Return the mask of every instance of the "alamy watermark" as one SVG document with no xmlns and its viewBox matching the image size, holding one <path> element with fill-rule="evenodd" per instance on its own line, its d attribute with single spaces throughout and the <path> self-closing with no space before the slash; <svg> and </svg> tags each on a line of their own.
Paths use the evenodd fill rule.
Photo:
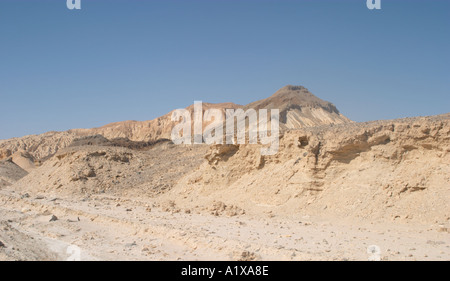
<svg viewBox="0 0 450 281">
<path fill-rule="evenodd" d="M 71 10 L 76 9 L 78 10 L 81 9 L 81 0 L 67 0 L 66 2 L 67 8 Z"/>
<path fill-rule="evenodd" d="M 66 0 L 66 4 L 68 9 L 72 10 L 76 9 L 77 10 L 81 9 L 81 0 Z M 376 9 L 378 10 L 381 9 L 381 0 L 367 0 L 366 2 L 367 8 L 371 10 Z"/>
<path fill-rule="evenodd" d="M 272 155 L 278 152 L 279 144 L 279 109 L 270 109 L 270 121 L 268 120 L 268 109 L 261 109 L 257 111 L 253 109 L 248 109 L 245 111 L 242 109 L 225 109 L 225 121 L 223 111 L 219 109 L 208 109 L 203 113 L 202 101 L 194 101 L 193 117 L 188 109 L 178 109 L 172 112 L 171 120 L 179 123 L 172 128 L 171 137 L 172 141 L 176 144 L 199 144 L 203 143 L 210 144 L 245 144 L 247 139 L 246 136 L 248 132 L 248 144 L 257 144 L 268 145 L 270 146 L 261 148 L 261 155 Z M 203 129 L 204 123 L 210 123 Z"/>
<path fill-rule="evenodd" d="M 68 254 L 69 255 L 66 260 L 67 261 L 81 261 L 81 249 L 77 246 L 73 245 L 69 245 L 66 249 L 66 254 Z"/>
<path fill-rule="evenodd" d="M 381 0 L 367 0 L 366 2 L 367 8 L 371 10 L 376 9 L 378 10 L 381 9 Z"/>
<path fill-rule="evenodd" d="M 367 249 L 367 253 L 370 255 L 368 259 L 368 261 L 381 261 L 381 250 L 379 246 L 375 245 L 369 245 Z"/>
</svg>

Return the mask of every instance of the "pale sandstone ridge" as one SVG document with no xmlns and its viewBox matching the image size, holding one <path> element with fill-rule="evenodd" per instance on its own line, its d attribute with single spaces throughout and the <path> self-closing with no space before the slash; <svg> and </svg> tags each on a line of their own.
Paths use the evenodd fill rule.
<svg viewBox="0 0 450 281">
<path fill-rule="evenodd" d="M 82 142 L 62 150 L 13 185 L 14 189 L 21 192 L 59 196 L 90 196 L 104 193 L 121 197 L 150 198 L 162 206 L 169 202 L 169 209 L 173 211 L 182 209 L 213 212 L 212 207 L 222 203 L 233 211 L 241 210 L 257 216 L 270 213 L 283 217 L 306 215 L 357 219 L 414 221 L 422 223 L 447 223 L 450 218 L 450 207 L 448 203 L 450 191 L 450 114 L 437 116 L 313 127 L 287 131 L 281 136 L 279 152 L 272 156 L 261 156 L 259 145 L 173 145 L 169 140 L 146 147 L 134 146 L 109 141 L 88 139 L 93 145 L 86 145 Z"/>
<path fill-rule="evenodd" d="M 272 156 L 261 156 L 258 145 L 214 145 L 206 156 L 206 162 L 196 171 L 186 176 L 165 196 L 179 200 L 180 205 L 192 205 L 218 198 L 222 201 L 256 213 L 270 212 L 292 216 L 300 214 L 321 215 L 330 217 L 372 219 L 412 220 L 429 223 L 436 222 L 446 223 L 450 218 L 450 206 L 447 201 L 450 196 L 450 114 L 437 116 L 326 126 L 287 131 L 281 138 L 279 152 Z"/>
<path fill-rule="evenodd" d="M 173 111 L 172 111 L 165 115 L 149 121 L 127 121 L 112 123 L 99 128 L 87 129 L 78 129 L 70 130 L 69 132 L 82 136 L 96 135 L 99 134 L 109 139 L 120 138 L 127 138 L 133 141 L 154 141 L 158 139 L 170 139 L 172 128 L 178 123 L 171 120 Z M 224 115 L 225 109 L 236 109 L 242 107 L 242 106 L 232 103 L 220 103 L 216 104 L 210 103 L 203 103 L 203 111 L 211 108 L 220 109 Z M 191 113 L 191 117 L 195 107 L 192 105 L 186 108 Z M 205 121 L 204 126 L 208 125 Z"/>
<path fill-rule="evenodd" d="M 175 145 L 167 140 L 135 142 L 125 138 L 108 139 L 101 135 L 80 137 L 72 133 L 51 133 L 14 140 L 15 145 L 2 152 L 7 159 L 0 160 L 0 228 L 0 260 L 65 260 L 70 257 L 69 246 L 80 247 L 82 260 L 344 260 L 367 260 L 373 258 L 369 245 L 379 246 L 381 260 L 449 260 L 448 241 L 450 219 L 450 114 L 435 116 L 360 123 L 349 123 L 287 130 L 282 133 L 278 154 L 271 156 L 261 156 L 259 145 Z"/>
<path fill-rule="evenodd" d="M 275 94 L 268 98 L 243 106 L 232 103 L 223 103 L 217 104 L 203 103 L 203 111 L 213 108 L 221 110 L 224 117 L 226 109 L 236 109 L 241 108 L 245 110 L 252 109 L 256 110 L 263 109 L 280 109 L 280 121 L 282 129 L 292 129 L 330 124 L 340 124 L 352 121 L 342 115 L 332 103 L 324 101 L 316 97 L 305 88 L 301 86 L 295 86 L 289 85 L 278 90 Z M 128 121 L 113 123 L 99 128 L 70 130 L 72 132 L 78 135 L 91 135 L 100 134 L 109 139 L 118 138 L 127 138 L 134 141 L 151 141 L 162 138 L 169 139 L 172 129 L 176 123 L 171 121 L 172 112 L 150 121 Z M 192 115 L 195 107 L 192 105 L 187 108 Z M 203 127 L 209 124 L 204 122 Z"/>
<path fill-rule="evenodd" d="M 48 132 L 40 135 L 32 135 L 6 140 L 0 143 L 0 160 L 9 157 L 18 152 L 24 152 L 28 153 L 28 157 L 33 159 L 38 162 L 45 159 L 54 154 L 60 149 L 68 146 L 78 137 L 74 134 L 69 132 Z"/>
<path fill-rule="evenodd" d="M 28 136 L 0 141 L 0 159 L 4 159 L 17 152 L 23 151 L 28 153 L 31 158 L 38 162 L 52 156 L 59 150 L 68 146 L 77 138 L 100 135 L 108 139 L 125 138 L 132 141 L 143 142 L 151 142 L 161 139 L 170 139 L 172 129 L 178 122 L 171 121 L 173 110 L 165 115 L 149 121 L 127 121 L 111 123 L 98 128 L 86 129 L 74 129 L 63 132 L 49 132 L 44 134 Z M 245 106 L 235 104 L 230 102 L 226 103 L 203 103 L 203 111 L 213 108 L 221 110 L 224 117 L 226 109 L 237 109 L 242 108 L 246 110 L 252 108 L 256 110 L 263 109 L 280 109 L 280 129 L 291 129 L 330 124 L 339 124 L 351 121 L 340 113 L 333 104 L 317 98 L 304 87 L 288 85 L 282 88 L 269 98 L 251 103 Z M 194 110 L 194 105 L 185 108 L 192 114 Z M 203 127 L 207 126 L 210 122 L 204 122 Z"/>
</svg>

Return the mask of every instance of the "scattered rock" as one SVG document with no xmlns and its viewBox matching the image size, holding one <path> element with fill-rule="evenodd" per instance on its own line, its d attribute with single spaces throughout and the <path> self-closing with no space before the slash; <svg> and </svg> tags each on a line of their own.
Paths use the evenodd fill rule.
<svg viewBox="0 0 450 281">
<path fill-rule="evenodd" d="M 446 243 L 443 241 L 436 241 L 428 240 L 426 243 L 428 244 L 437 246 L 438 245 L 442 245 Z"/>
<path fill-rule="evenodd" d="M 244 251 L 238 255 L 237 260 L 238 261 L 254 261 L 261 260 L 261 257 L 258 255 L 252 252 L 248 251 Z"/>
<path fill-rule="evenodd" d="M 27 193 L 26 193 L 22 195 L 21 198 L 21 199 L 28 198 L 31 196 Z"/>
<path fill-rule="evenodd" d="M 179 213 L 181 211 L 180 209 L 176 207 L 176 205 L 175 201 L 171 200 L 170 200 L 161 204 L 161 207 L 162 211 L 167 212 L 175 213 Z"/>
<path fill-rule="evenodd" d="M 208 209 L 212 215 L 218 216 L 224 214 L 230 217 L 245 214 L 245 210 L 233 205 L 227 205 L 224 203 L 220 201 L 214 201 L 212 206 Z"/>
<path fill-rule="evenodd" d="M 439 225 L 438 232 L 449 232 L 447 227 L 443 226 L 444 225 Z"/>
<path fill-rule="evenodd" d="M 134 240 L 134 242 L 125 244 L 125 247 L 130 248 L 138 245 L 136 243 Z"/>
</svg>

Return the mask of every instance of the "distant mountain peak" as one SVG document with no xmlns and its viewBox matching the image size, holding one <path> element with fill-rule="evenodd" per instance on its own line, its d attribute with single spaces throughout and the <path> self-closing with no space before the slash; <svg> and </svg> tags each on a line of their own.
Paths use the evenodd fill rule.
<svg viewBox="0 0 450 281">
<path fill-rule="evenodd" d="M 287 85 L 283 87 L 278 90 L 279 91 L 306 91 L 304 90 L 308 91 L 308 89 L 303 86 L 299 85 Z"/>
<path fill-rule="evenodd" d="M 273 109 L 277 108 L 281 112 L 286 111 L 292 109 L 312 108 L 316 109 L 320 108 L 330 113 L 340 114 L 336 107 L 332 103 L 323 100 L 319 98 L 314 95 L 306 88 L 302 86 L 288 85 L 281 88 L 268 98 L 251 103 L 244 107 L 246 108 L 263 109 L 261 108 Z"/>
<path fill-rule="evenodd" d="M 64 132 L 58 132 L 48 133 L 41 135 L 1 141 L 0 144 L 0 159 L 8 157 L 13 153 L 21 149 L 26 150 L 36 159 L 45 159 L 49 156 L 57 152 L 58 150 L 71 144 L 74 139 L 81 137 L 100 135 L 108 139 L 124 138 L 134 141 L 153 141 L 170 138 L 172 129 L 176 124 L 171 118 L 173 110 L 167 114 L 151 120 L 145 121 L 126 121 L 111 123 L 98 128 L 86 129 L 74 129 Z M 279 109 L 279 114 L 280 128 L 283 130 L 296 129 L 307 127 L 319 126 L 329 124 L 339 124 L 346 123 L 351 121 L 340 113 L 334 105 L 315 96 L 305 86 L 287 85 L 281 88 L 268 98 L 253 102 L 244 106 L 228 102 L 216 104 L 204 102 L 201 107 L 204 111 L 211 108 L 218 109 L 223 112 L 227 109 L 253 109 L 257 111 L 261 109 Z M 193 104 L 185 108 L 192 113 L 194 109 Z"/>
</svg>

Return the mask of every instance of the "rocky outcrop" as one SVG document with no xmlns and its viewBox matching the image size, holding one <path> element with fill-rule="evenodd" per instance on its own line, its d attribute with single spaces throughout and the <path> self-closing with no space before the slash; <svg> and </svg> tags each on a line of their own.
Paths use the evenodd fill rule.
<svg viewBox="0 0 450 281">
<path fill-rule="evenodd" d="M 48 160 L 15 183 L 14 188 L 25 192 L 34 193 L 57 194 L 75 196 L 88 196 L 101 193 L 117 194 L 123 196 L 130 194 L 134 196 L 144 196 L 151 197 L 170 189 L 181 177 L 198 167 L 204 160 L 204 156 L 208 148 L 206 145 L 198 146 L 194 149 L 183 146 L 176 146 L 168 142 L 159 142 L 144 150 L 118 146 L 89 145 L 79 146 L 71 146 L 61 150 Z"/>
<path fill-rule="evenodd" d="M 195 197 L 197 202 L 205 198 L 219 198 L 227 204 L 233 204 L 258 213 L 272 210 L 277 213 L 308 213 L 316 215 L 400 220 L 411 219 L 425 222 L 446 221 L 450 218 L 450 208 L 447 201 L 450 194 L 450 114 L 437 116 L 326 126 L 287 131 L 282 136 L 278 153 L 271 156 L 260 156 L 259 145 L 238 145 L 230 154 L 227 148 L 212 147 L 207 161 L 200 169 L 185 177 L 167 196 L 175 196 L 187 204 Z"/>
<path fill-rule="evenodd" d="M 331 217 L 390 220 L 413 220 L 426 223 L 444 223 L 450 219 L 450 208 L 447 202 L 450 194 L 450 114 L 437 116 L 313 127 L 286 131 L 281 135 L 278 153 L 274 155 L 261 155 L 261 144 L 227 145 L 175 145 L 169 142 L 159 142 L 145 149 L 128 142 L 115 146 L 112 141 L 100 137 L 79 139 L 71 146 L 61 150 L 48 160 L 28 174 L 9 159 L 8 171 L 23 171 L 14 178 L 3 178 L 4 185 L 13 185 L 15 190 L 31 193 L 86 195 L 102 193 L 137 197 L 148 196 L 156 198 L 161 202 L 170 201 L 185 210 L 202 208 L 208 211 L 214 204 L 218 214 L 243 210 L 248 214 L 273 213 L 282 216 L 296 214 Z"/>
<path fill-rule="evenodd" d="M 50 132 L 39 135 L 32 135 L 19 138 L 15 138 L 4 141 L 0 143 L 0 159 L 3 159 L 17 152 L 26 152 L 36 160 L 44 160 L 53 155 L 59 150 L 68 146 L 78 137 L 75 134 L 67 132 Z"/>
</svg>

